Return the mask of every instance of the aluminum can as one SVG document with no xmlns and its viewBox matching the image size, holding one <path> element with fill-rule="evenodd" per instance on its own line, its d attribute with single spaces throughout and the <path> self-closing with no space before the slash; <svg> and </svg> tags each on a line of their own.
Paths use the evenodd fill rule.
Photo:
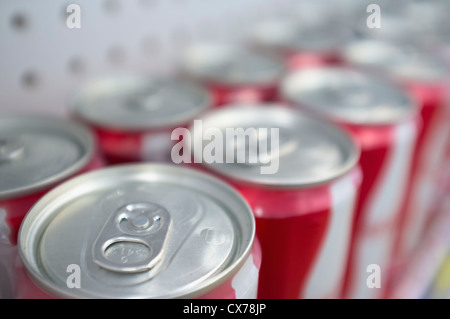
<svg viewBox="0 0 450 319">
<path fill-rule="evenodd" d="M 189 125 L 190 121 L 211 106 L 211 98 L 209 92 L 201 86 L 179 78 L 135 76 L 119 76 L 94 80 L 86 84 L 75 93 L 71 103 L 71 116 L 87 125 L 97 134 L 100 149 L 109 164 L 114 164 L 145 161 L 170 162 L 170 150 L 172 146 L 171 133 L 174 128 Z"/>
<path fill-rule="evenodd" d="M 450 112 L 448 91 L 450 87 L 450 70 L 444 60 L 438 55 L 411 45 L 401 44 L 380 40 L 365 40 L 350 42 L 345 49 L 343 55 L 348 63 L 386 77 L 400 85 L 412 95 L 419 105 L 421 125 L 413 157 L 412 178 L 408 192 L 408 196 L 401 223 L 401 232 L 399 236 L 396 250 L 394 254 L 398 270 L 392 272 L 403 272 L 418 245 L 423 237 L 426 226 L 433 214 L 436 204 L 446 191 L 442 179 L 445 174 L 447 157 L 445 153 L 450 141 Z M 363 52 L 371 52 L 371 54 L 363 54 Z"/>
<path fill-rule="evenodd" d="M 363 178 L 353 226 L 352 245 L 350 252 L 345 285 L 342 297 L 347 298 L 381 298 L 387 286 L 387 275 L 391 262 L 399 220 L 406 194 L 419 122 L 416 102 L 403 90 L 394 84 L 370 74 L 344 67 L 324 67 L 298 71 L 291 74 L 282 83 L 282 93 L 285 99 L 291 103 L 292 107 L 306 111 L 315 116 L 337 123 L 350 132 L 357 141 L 361 149 L 360 165 L 362 169 Z M 375 287 L 367 285 L 368 267 L 372 270 L 373 264 L 382 273 L 381 278 Z"/>
<path fill-rule="evenodd" d="M 206 158 L 194 165 L 221 178 L 236 188 L 250 204 L 256 219 L 256 232 L 262 248 L 262 261 L 258 294 L 258 299 L 337 298 L 342 284 L 350 238 L 354 209 L 361 176 L 358 165 L 359 150 L 348 134 L 332 125 L 315 120 L 301 113 L 278 104 L 257 104 L 235 104 L 210 112 L 201 118 L 201 126 L 194 122 L 190 129 L 193 137 L 187 151 L 195 156 L 202 135 L 215 130 L 217 134 L 215 141 L 221 137 L 222 149 L 217 148 L 215 154 L 226 152 L 225 156 L 233 160 L 221 161 L 211 161 Z M 243 143 L 242 137 L 237 139 L 228 133 L 230 129 L 244 130 L 249 143 Z M 206 144 L 203 149 L 205 153 L 210 144 Z M 262 143 L 270 143 L 265 148 Z"/>
<path fill-rule="evenodd" d="M 17 236 L 22 220 L 30 208 L 48 191 L 64 181 L 78 174 L 104 166 L 101 157 L 97 151 L 95 138 L 91 132 L 84 126 L 67 119 L 57 117 L 30 115 L 10 115 L 0 117 L 0 211 L 4 211 L 4 217 L 2 233 L 8 237 L 11 244 L 15 245 L 17 241 Z"/>
<path fill-rule="evenodd" d="M 230 103 L 248 103 L 262 101 L 273 101 L 277 99 L 278 88 L 278 84 L 285 71 L 285 67 L 283 61 L 277 57 L 248 48 L 230 44 L 226 44 L 206 43 L 208 44 L 198 44 L 187 48 L 180 59 L 179 68 L 183 76 L 191 79 L 208 87 L 213 97 L 214 104 L 217 108 Z"/>
<path fill-rule="evenodd" d="M 317 17 L 315 20 L 311 16 L 308 18 L 304 17 L 297 19 L 291 18 L 265 21 L 255 26 L 249 36 L 248 42 L 256 48 L 264 52 L 269 52 L 274 55 L 279 56 L 285 61 L 287 67 L 290 71 L 307 67 L 339 64 L 341 61 L 339 48 L 350 36 L 350 30 L 347 25 L 341 22 L 338 16 Z M 326 12 L 319 11 L 314 13 L 317 14 L 326 14 Z"/>
<path fill-rule="evenodd" d="M 64 183 L 47 194 L 30 210 L 21 226 L 18 245 L 20 260 L 16 268 L 17 298 L 131 298 L 135 299 L 202 298 L 256 298 L 261 252 L 255 237 L 255 222 L 250 208 L 240 194 L 221 181 L 203 173 L 169 164 L 141 163 L 124 165 L 117 165 L 83 175 Z"/>
</svg>

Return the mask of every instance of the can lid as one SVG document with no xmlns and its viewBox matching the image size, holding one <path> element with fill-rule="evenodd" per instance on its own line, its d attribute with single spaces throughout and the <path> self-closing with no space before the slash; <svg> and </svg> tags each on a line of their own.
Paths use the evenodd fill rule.
<svg viewBox="0 0 450 319">
<path fill-rule="evenodd" d="M 195 45 L 188 48 L 181 57 L 180 67 L 185 73 L 194 78 L 203 81 L 229 85 L 264 85 L 273 84 L 284 74 L 285 68 L 283 61 L 273 56 L 246 48 L 224 44 L 213 44 L 209 43 Z"/>
<path fill-rule="evenodd" d="M 415 116 L 417 109 L 417 105 L 405 91 L 391 82 L 371 74 L 343 67 L 322 67 L 318 68 L 311 68 L 292 73 L 284 79 L 281 88 L 283 97 L 299 108 L 305 108 L 312 112 L 334 121 L 359 125 L 382 125 L 400 122 Z"/>
<path fill-rule="evenodd" d="M 325 19 L 321 16 L 316 19 L 300 19 L 292 20 L 288 19 L 278 20 L 271 20 L 263 22 L 255 26 L 249 36 L 251 42 L 260 47 L 270 50 L 295 51 L 319 53 L 328 53 L 331 51 L 336 51 L 341 45 L 343 41 L 347 40 L 351 33 L 349 28 L 344 24 L 334 19 Z"/>
<path fill-rule="evenodd" d="M 136 164 L 111 167 L 84 174 L 62 184 L 44 196 L 25 217 L 19 232 L 18 249 L 26 269 L 36 283 L 54 296 L 69 298 L 190 298 L 204 294 L 233 276 L 249 256 L 255 234 L 255 224 L 251 209 L 239 193 L 221 181 L 198 171 L 167 164 Z M 77 267 L 79 276 L 77 289 L 70 287 L 69 277 Z"/>
<path fill-rule="evenodd" d="M 130 130 L 136 130 L 169 127 L 184 124 L 211 106 L 211 97 L 206 89 L 196 84 L 181 79 L 177 79 L 137 76 L 123 76 L 98 79 L 87 84 L 74 96 L 73 107 L 75 113 L 88 121 L 101 126 Z"/>
<path fill-rule="evenodd" d="M 87 165 L 93 155 L 94 141 L 91 133 L 83 126 L 66 119 L 54 117 L 38 116 L 11 115 L 0 117 L 0 199 L 16 198 L 25 195 L 44 189 L 74 174 Z"/>
<path fill-rule="evenodd" d="M 222 109 L 211 111 L 201 118 L 201 126 L 196 121 L 190 129 L 192 133 L 191 145 L 187 147 L 189 152 L 195 156 L 198 145 L 203 145 L 203 165 L 221 175 L 239 182 L 277 188 L 309 187 L 325 183 L 340 177 L 355 167 L 359 159 L 360 151 L 355 142 L 348 134 L 333 124 L 312 118 L 301 112 L 284 107 L 280 104 L 249 105 L 235 104 Z M 218 146 L 213 155 L 217 157 L 218 152 L 222 152 L 219 157 L 214 160 L 207 158 L 207 148 L 212 148 L 209 143 L 200 144 L 204 138 L 210 140 L 210 133 L 215 133 L 214 139 L 222 138 L 222 149 Z"/>
<path fill-rule="evenodd" d="M 342 50 L 342 58 L 351 64 L 362 68 L 387 74 L 395 79 L 410 81 L 430 82 L 439 81 L 448 77 L 449 69 L 444 60 L 439 56 L 423 49 L 419 49 L 416 45 L 412 45 L 407 43 L 394 43 L 388 40 L 359 38 L 349 42 Z"/>
</svg>

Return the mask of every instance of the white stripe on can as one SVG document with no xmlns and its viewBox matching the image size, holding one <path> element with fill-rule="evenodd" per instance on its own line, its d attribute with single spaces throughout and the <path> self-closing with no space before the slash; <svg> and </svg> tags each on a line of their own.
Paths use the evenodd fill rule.
<svg viewBox="0 0 450 319">
<path fill-rule="evenodd" d="M 339 298 L 339 294 L 342 286 L 346 263 L 349 250 L 356 198 L 357 190 L 357 186 L 355 182 L 355 172 L 354 172 L 332 184 L 330 188 L 331 200 L 330 220 L 327 234 L 322 246 L 320 254 L 316 260 L 312 273 L 309 277 L 304 294 L 304 298 Z"/>
<path fill-rule="evenodd" d="M 236 274 L 232 280 L 232 286 L 235 291 L 236 299 L 256 299 L 257 297 L 258 282 L 259 276 L 259 271 L 254 262 L 252 253 L 250 255 L 245 263 L 242 267 Z"/>
</svg>

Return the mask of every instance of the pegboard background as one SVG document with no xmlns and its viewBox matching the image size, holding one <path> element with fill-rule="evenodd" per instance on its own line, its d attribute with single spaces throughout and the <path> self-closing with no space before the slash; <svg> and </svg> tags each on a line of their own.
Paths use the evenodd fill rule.
<svg viewBox="0 0 450 319">
<path fill-rule="evenodd" d="M 70 1 L 42 0 L 1 0 L 0 8 L 0 113 L 41 112 L 49 112 L 57 114 L 66 114 L 68 100 L 73 91 L 86 80 L 112 73 L 169 73 L 173 71 L 177 56 L 185 46 L 196 41 L 212 40 L 238 41 L 256 21 L 287 14 L 302 1 L 296 0 L 83 0 Z M 71 29 L 67 27 L 67 6 L 72 3 L 81 6 L 81 29 Z"/>
</svg>

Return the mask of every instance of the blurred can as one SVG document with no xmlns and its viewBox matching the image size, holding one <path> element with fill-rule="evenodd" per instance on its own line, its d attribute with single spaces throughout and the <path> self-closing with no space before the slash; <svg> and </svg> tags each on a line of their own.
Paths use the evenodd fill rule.
<svg viewBox="0 0 450 319">
<path fill-rule="evenodd" d="M 319 66 L 339 64 L 341 61 L 339 48 L 351 35 L 350 30 L 347 25 L 341 22 L 338 16 L 331 16 L 325 12 L 319 11 L 308 17 L 304 16 L 298 19 L 291 18 L 265 21 L 257 25 L 252 31 L 249 36 L 249 41 L 251 45 L 260 50 L 266 52 L 282 57 L 286 64 L 289 70 L 294 70 L 314 66 Z M 312 17 L 319 15 L 319 17 L 314 18 Z M 322 14 L 326 14 L 325 18 Z"/>
<path fill-rule="evenodd" d="M 260 248 L 255 238 L 255 222 L 250 208 L 243 198 L 233 189 L 219 180 L 193 170 L 166 164 L 151 164 L 145 163 L 114 166 L 80 176 L 59 186 L 42 198 L 33 208 L 25 219 L 20 231 L 18 244 L 20 257 L 16 270 L 17 298 L 137 298 L 141 299 L 192 298 L 255 298 L 256 294 L 261 256 Z"/>
<path fill-rule="evenodd" d="M 402 272 L 412 254 L 424 234 L 424 230 L 435 210 L 436 202 L 446 192 L 441 180 L 445 169 L 446 149 L 450 141 L 450 110 L 449 106 L 450 72 L 448 66 L 439 54 L 435 54 L 410 44 L 389 42 L 380 40 L 366 40 L 353 41 L 345 47 L 343 55 L 348 63 L 358 67 L 384 76 L 400 85 L 414 97 L 420 108 L 420 116 L 422 124 L 418 134 L 417 144 L 414 153 L 414 160 L 412 168 L 412 178 L 408 192 L 408 198 L 401 223 L 402 232 L 398 240 L 395 256 L 398 270 L 393 270 Z"/>
<path fill-rule="evenodd" d="M 64 181 L 78 174 L 101 167 L 104 163 L 98 153 L 94 136 L 86 127 L 69 120 L 55 117 L 14 115 L 0 117 L 0 211 L 5 210 L 4 219 L 6 230 L 0 227 L 3 233 L 7 233 L 10 243 L 15 245 L 17 241 L 17 236 L 22 220 L 30 208 L 48 191 Z"/>
<path fill-rule="evenodd" d="M 214 104 L 216 107 L 231 103 L 244 103 L 264 101 L 273 101 L 277 99 L 278 87 L 279 81 L 284 74 L 285 69 L 283 61 L 271 55 L 235 45 L 219 44 L 198 44 L 187 49 L 184 53 L 180 60 L 180 71 L 185 76 L 203 84 L 208 87 L 214 99 Z"/>
<path fill-rule="evenodd" d="M 193 137 L 190 145 L 186 146 L 194 157 L 204 151 L 204 161 L 197 161 L 196 167 L 220 177 L 235 187 L 250 204 L 256 219 L 256 232 L 262 248 L 262 261 L 258 294 L 258 298 L 280 299 L 313 298 L 338 298 L 343 280 L 348 251 L 355 204 L 360 182 L 360 170 L 357 165 L 359 150 L 350 136 L 332 125 L 314 120 L 300 113 L 277 104 L 246 105 L 235 104 L 211 112 L 204 116 L 189 129 Z M 208 139 L 209 134 L 216 135 L 213 142 L 217 146 L 213 153 L 210 142 L 202 147 L 202 135 Z M 215 160 L 206 157 L 208 149 L 214 154 Z"/>
<path fill-rule="evenodd" d="M 340 125 L 348 130 L 358 142 L 361 148 L 360 164 L 362 169 L 363 179 L 354 222 L 352 246 L 350 253 L 343 297 L 350 298 L 383 298 L 383 290 L 387 288 L 386 274 L 389 270 L 398 227 L 398 221 L 405 198 L 410 175 L 410 170 L 419 122 L 416 104 L 406 92 L 392 83 L 371 75 L 344 67 L 324 67 L 298 71 L 288 76 L 282 83 L 282 94 L 293 106 Z M 373 289 L 367 285 L 368 267 L 380 269 L 383 273 L 380 282 L 380 287 Z"/>
<path fill-rule="evenodd" d="M 88 83 L 77 92 L 72 102 L 72 116 L 78 120 L 90 126 L 97 135 L 99 142 L 99 146 L 106 160 L 111 164 L 145 161 L 170 162 L 170 150 L 172 146 L 171 133 L 174 128 L 189 125 L 191 120 L 210 107 L 212 102 L 209 92 L 201 86 L 184 80 L 178 79 L 136 76 L 113 77 L 101 79 Z"/>
</svg>

